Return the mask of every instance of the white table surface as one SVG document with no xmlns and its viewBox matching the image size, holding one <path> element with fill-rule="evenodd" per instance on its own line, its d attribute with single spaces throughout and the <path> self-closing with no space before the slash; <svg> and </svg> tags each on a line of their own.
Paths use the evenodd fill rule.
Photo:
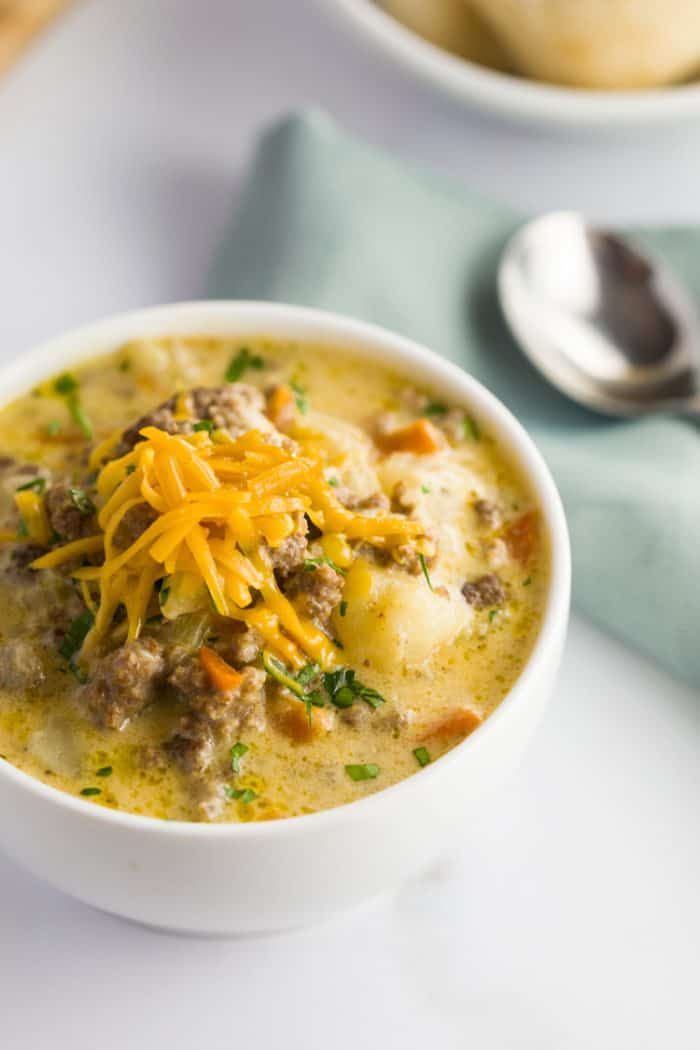
<svg viewBox="0 0 700 1050">
<path fill-rule="evenodd" d="M 5 1050 L 119 1050 L 252 1047 L 318 1050 L 366 1047 L 502 1050 L 689 1050 L 700 1045 L 697 1004 L 700 963 L 700 761 L 700 698 L 637 656 L 575 619 L 555 700 L 521 770 L 506 790 L 489 801 L 442 864 L 425 877 L 333 924 L 290 936 L 214 943 L 155 934 L 95 912 L 44 886 L 0 856 L 0 1046 Z M 649 139 L 616 136 L 605 141 L 539 134 L 488 122 L 441 101 L 340 34 L 310 0 L 90 0 L 73 11 L 0 85 L 0 352 L 7 361 L 43 337 L 110 311 L 199 295 L 208 263 L 230 216 L 252 143 L 263 122 L 297 104 L 322 104 L 348 126 L 407 156 L 521 204 L 541 208 L 569 204 L 613 220 L 700 219 L 700 129 L 687 129 Z"/>
</svg>

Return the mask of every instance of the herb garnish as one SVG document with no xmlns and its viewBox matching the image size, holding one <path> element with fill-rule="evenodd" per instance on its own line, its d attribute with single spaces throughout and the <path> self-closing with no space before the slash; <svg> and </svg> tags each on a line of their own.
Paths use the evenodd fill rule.
<svg viewBox="0 0 700 1050">
<path fill-rule="evenodd" d="M 339 485 L 339 481 L 337 477 L 333 477 L 329 478 L 327 483 L 332 487 L 336 487 Z"/>
<path fill-rule="evenodd" d="M 305 685 L 309 683 L 300 681 L 298 677 L 289 672 L 285 665 L 279 660 L 266 650 L 263 650 L 262 656 L 263 666 L 268 675 L 269 675 L 300 699 L 304 699 L 306 692 Z M 305 669 L 302 669 L 301 675 Z"/>
<path fill-rule="evenodd" d="M 314 571 L 319 567 L 325 564 L 332 568 L 337 573 L 341 575 L 346 575 L 348 570 L 338 566 L 331 558 L 324 556 L 320 556 L 320 557 L 308 558 L 303 561 L 303 571 Z"/>
<path fill-rule="evenodd" d="M 297 673 L 296 680 L 300 685 L 305 686 L 311 682 L 319 673 L 320 669 L 317 663 L 313 662 L 306 665 Z"/>
<path fill-rule="evenodd" d="M 290 386 L 295 396 L 295 402 L 297 410 L 303 415 L 307 414 L 309 407 L 307 396 L 305 391 L 298 382 L 291 380 L 290 382 Z"/>
<path fill-rule="evenodd" d="M 72 670 L 73 657 L 81 648 L 85 638 L 92 627 L 95 619 L 91 610 L 85 609 L 70 625 L 59 648 L 59 652 L 68 662 Z"/>
<path fill-rule="evenodd" d="M 230 383 L 237 382 L 247 369 L 262 370 L 265 366 L 264 359 L 259 355 L 252 353 L 248 347 L 242 347 L 234 356 L 231 360 L 226 371 L 225 376 L 226 381 Z"/>
<path fill-rule="evenodd" d="M 45 491 L 46 485 L 46 480 L 42 477 L 37 477 L 26 483 L 17 487 L 16 492 L 27 491 L 33 491 L 40 495 Z"/>
<path fill-rule="evenodd" d="M 469 416 L 465 416 L 463 420 L 463 428 L 465 437 L 473 440 L 478 441 L 480 437 L 480 431 L 478 425 L 474 419 Z"/>
<path fill-rule="evenodd" d="M 55 436 L 59 433 L 61 428 L 60 424 L 58 420 L 50 420 L 46 425 L 46 431 L 47 435 L 51 437 Z"/>
<path fill-rule="evenodd" d="M 425 494 L 430 494 L 431 490 L 427 485 L 423 484 L 421 486 L 421 492 Z"/>
<path fill-rule="evenodd" d="M 375 710 L 386 701 L 375 689 L 366 685 L 357 679 L 354 670 L 345 667 L 322 673 L 317 663 L 308 664 L 294 676 L 283 663 L 264 649 L 262 656 L 264 668 L 268 674 L 305 704 L 310 719 L 312 706 L 325 707 L 326 699 L 319 689 L 310 690 L 306 688 L 321 675 L 325 692 L 335 706 L 342 709 L 351 706 L 355 699 L 362 699 Z"/>
<path fill-rule="evenodd" d="M 237 789 L 226 786 L 224 790 L 226 797 L 232 800 L 238 800 L 245 804 L 248 804 L 258 798 L 257 792 L 249 788 L 241 789 Z"/>
<path fill-rule="evenodd" d="M 346 600 L 342 600 L 339 607 L 339 614 L 341 617 L 345 617 L 347 612 L 348 607 L 348 603 Z"/>
<path fill-rule="evenodd" d="M 325 673 L 323 677 L 324 681 L 324 686 L 332 702 L 337 706 L 342 708 L 350 706 L 356 698 L 362 699 L 375 710 L 386 701 L 378 691 L 364 684 L 356 678 L 354 670 L 347 668 L 341 668 L 335 671 Z"/>
<path fill-rule="evenodd" d="M 164 582 L 161 586 L 158 595 L 159 605 L 162 607 L 167 601 L 169 596 L 170 590 L 170 585 Z"/>
<path fill-rule="evenodd" d="M 136 468 L 135 464 L 130 464 L 126 466 L 125 472 L 126 476 L 129 476 L 135 472 Z"/>
<path fill-rule="evenodd" d="M 418 557 L 421 567 L 422 572 L 428 585 L 430 590 L 433 591 L 434 589 L 431 581 L 426 563 L 425 557 L 423 553 L 419 553 Z"/>
<path fill-rule="evenodd" d="M 447 412 L 447 406 L 441 402 L 429 402 L 424 408 L 422 414 L 426 416 L 444 416 Z"/>
<path fill-rule="evenodd" d="M 241 759 L 249 750 L 248 746 L 239 741 L 230 748 L 231 769 L 235 774 L 239 774 L 241 771 Z"/>
<path fill-rule="evenodd" d="M 93 437 L 92 425 L 85 414 L 79 399 L 79 385 L 77 379 L 70 373 L 64 373 L 54 383 L 55 392 L 65 397 L 67 409 L 76 424 L 82 432 L 84 437 L 89 440 Z"/>
<path fill-rule="evenodd" d="M 96 510 L 95 506 L 90 498 L 84 490 L 79 488 L 69 488 L 69 498 L 74 507 L 79 511 L 81 515 L 88 517 L 94 514 Z"/>
<path fill-rule="evenodd" d="M 89 797 L 99 795 L 101 794 L 101 789 L 96 787 L 88 787 L 81 789 L 80 794 L 82 796 Z"/>
<path fill-rule="evenodd" d="M 194 424 L 193 428 L 194 432 L 205 431 L 210 434 L 214 428 L 214 422 L 210 419 L 203 419 Z"/>
<path fill-rule="evenodd" d="M 530 576 L 524 581 L 522 585 L 523 587 L 527 587 L 531 585 L 532 581 L 532 577 Z"/>
<path fill-rule="evenodd" d="M 493 622 L 497 615 L 498 610 L 494 608 L 490 610 L 489 615 L 489 623 L 493 623 Z"/>
<path fill-rule="evenodd" d="M 78 386 L 78 383 L 75 377 L 70 373 L 64 373 L 57 378 L 54 384 L 54 389 L 56 393 L 63 395 L 67 395 L 76 391 Z"/>
<path fill-rule="evenodd" d="M 107 777 L 111 775 L 113 771 L 113 766 L 104 766 L 97 770 L 95 774 L 98 777 Z"/>
<path fill-rule="evenodd" d="M 312 708 L 325 706 L 325 699 L 322 693 L 317 690 L 307 691 L 307 687 L 321 672 L 317 663 L 309 663 L 294 676 L 283 663 L 267 651 L 263 649 L 262 660 L 265 671 L 281 685 L 287 689 L 305 705 L 308 719 L 311 724 Z"/>
<path fill-rule="evenodd" d="M 371 763 L 365 764 L 351 764 L 345 766 L 345 770 L 352 780 L 356 782 L 374 779 L 378 776 L 380 769 L 378 765 Z"/>
<path fill-rule="evenodd" d="M 426 747 L 422 746 L 413 750 L 412 753 L 421 767 L 424 767 L 431 762 L 430 755 Z"/>
</svg>

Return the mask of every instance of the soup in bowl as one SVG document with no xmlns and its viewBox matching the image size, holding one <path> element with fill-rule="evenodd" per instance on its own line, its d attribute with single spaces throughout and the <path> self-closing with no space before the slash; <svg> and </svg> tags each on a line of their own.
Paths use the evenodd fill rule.
<svg viewBox="0 0 700 1050">
<path fill-rule="evenodd" d="M 3 386 L 7 403 L 1 411 L 0 798 L 5 846 L 38 873 L 93 904 L 158 926 L 212 933 L 278 928 L 316 919 L 382 890 L 429 859 L 454 833 L 464 806 L 511 767 L 541 709 L 559 658 L 568 601 L 568 550 L 561 508 L 547 471 L 515 420 L 472 379 L 409 342 L 356 322 L 291 307 L 217 303 L 185 305 L 128 315 L 64 338 L 26 357 Z"/>
</svg>

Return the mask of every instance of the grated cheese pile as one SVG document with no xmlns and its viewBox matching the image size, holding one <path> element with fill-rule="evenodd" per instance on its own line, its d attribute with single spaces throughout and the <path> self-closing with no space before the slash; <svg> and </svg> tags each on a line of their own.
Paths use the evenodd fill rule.
<svg viewBox="0 0 700 1050">
<path fill-rule="evenodd" d="M 88 655 L 107 634 L 119 605 L 125 606 L 129 640 L 138 637 L 150 613 L 159 611 L 156 584 L 167 577 L 190 580 L 196 587 L 204 584 L 216 613 L 256 627 L 270 650 L 293 666 L 302 666 L 309 657 L 326 668 L 334 664 L 334 646 L 324 632 L 297 612 L 277 586 L 268 549 L 278 547 L 295 531 L 299 513 L 305 513 L 321 532 L 386 548 L 414 540 L 424 532 L 419 523 L 394 515 L 363 516 L 342 506 L 324 476 L 322 460 L 311 451 L 275 445 L 254 429 L 234 440 L 224 431 L 198 431 L 190 435 L 171 435 L 154 427 L 145 427 L 133 451 L 102 466 L 96 481 L 99 534 L 58 547 L 33 562 L 35 569 L 49 569 L 86 555 L 104 557 L 103 564 L 76 568 L 71 575 L 80 581 L 87 604 L 92 605 L 91 585 L 100 588 L 94 622 L 81 651 Z M 158 516 L 126 550 L 114 544 L 116 529 L 130 511 L 145 504 Z M 93 463 L 102 461 L 102 446 L 93 452 Z"/>
</svg>

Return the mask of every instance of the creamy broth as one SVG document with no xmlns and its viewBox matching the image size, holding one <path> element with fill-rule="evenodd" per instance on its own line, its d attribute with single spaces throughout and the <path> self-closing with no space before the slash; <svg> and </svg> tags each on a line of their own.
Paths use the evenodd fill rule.
<svg viewBox="0 0 700 1050">
<path fill-rule="evenodd" d="M 248 821 L 299 815 L 353 801 L 414 774 L 460 741 L 493 711 L 520 674 L 537 634 L 547 587 L 548 547 L 532 495 L 492 434 L 429 390 L 417 390 L 408 377 L 313 346 L 258 339 L 248 341 L 196 338 L 137 341 L 52 379 L 0 411 L 2 564 L 0 579 L 0 756 L 40 780 L 96 804 L 166 819 Z M 86 597 L 96 608 L 103 597 L 95 577 L 81 584 L 70 577 L 79 568 L 100 568 L 96 553 L 47 569 L 28 567 L 35 503 L 53 508 L 57 480 L 68 477 L 88 537 L 99 530 L 91 511 L 102 508 L 95 475 L 109 463 L 109 441 L 177 392 L 221 387 L 228 378 L 267 392 L 266 413 L 275 417 L 272 390 L 285 391 L 280 454 L 315 456 L 329 489 L 356 518 L 392 516 L 413 533 L 409 542 L 379 547 L 312 525 L 304 538 L 304 559 L 286 577 L 276 568 L 277 583 L 297 611 L 303 609 L 331 654 L 319 670 L 307 651 L 296 666 L 261 653 L 231 661 L 229 643 L 241 646 L 237 626 L 208 603 L 198 610 L 208 625 L 191 650 L 207 649 L 236 680 L 245 671 L 255 686 L 254 714 L 215 722 L 207 768 L 192 770 L 173 740 L 190 744 L 192 718 L 200 729 L 215 702 L 222 669 L 187 656 L 200 677 L 208 665 L 209 706 L 203 707 L 181 673 L 167 666 L 179 620 L 164 618 L 174 597 L 170 578 L 156 580 L 138 643 L 151 639 L 142 659 L 159 662 L 158 689 L 120 725 L 98 705 L 118 687 L 124 666 L 105 676 L 98 663 L 123 644 L 127 626 L 121 606 L 87 657 L 71 625 L 84 617 Z M 337 602 L 323 621 L 314 587 L 326 576 Z M 208 447 L 223 428 L 204 418 L 189 439 Z M 107 450 L 95 470 L 88 465 L 89 450 L 105 440 Z M 193 418 L 191 401 L 181 392 L 174 417 Z M 65 543 L 48 514 L 54 532 L 42 545 L 56 551 Z M 127 458 L 137 454 L 122 443 L 116 450 L 127 457 L 123 484 L 132 476 Z M 283 671 L 292 676 L 295 693 L 284 687 Z M 253 585 L 250 609 L 263 604 Z M 436 446 L 415 451 L 416 437 Z"/>
</svg>

